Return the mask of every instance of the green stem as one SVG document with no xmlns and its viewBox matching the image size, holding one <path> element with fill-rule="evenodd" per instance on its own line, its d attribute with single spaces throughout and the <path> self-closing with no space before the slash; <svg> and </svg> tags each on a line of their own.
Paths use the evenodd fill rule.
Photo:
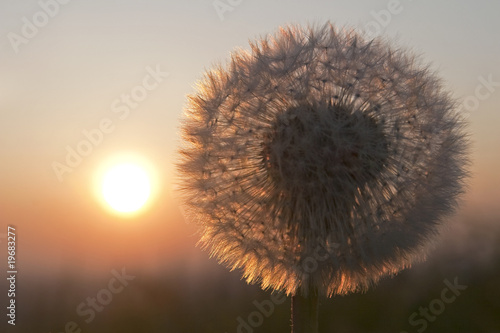
<svg viewBox="0 0 500 333">
<path fill-rule="evenodd" d="M 291 303 L 292 321 L 292 333 L 318 333 L 318 311 L 319 303 L 317 290 L 309 293 L 308 297 L 304 297 L 300 295 L 293 295 Z"/>
</svg>

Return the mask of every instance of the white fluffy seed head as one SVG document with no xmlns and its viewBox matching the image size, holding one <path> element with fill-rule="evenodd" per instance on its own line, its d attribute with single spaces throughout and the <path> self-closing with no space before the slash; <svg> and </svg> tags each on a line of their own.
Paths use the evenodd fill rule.
<svg viewBox="0 0 500 333">
<path fill-rule="evenodd" d="M 462 190 L 467 166 L 467 142 L 463 120 L 454 112 L 456 104 L 441 87 L 439 80 L 406 51 L 395 49 L 382 39 L 368 40 L 354 31 L 337 29 L 329 23 L 316 29 L 291 26 L 252 44 L 250 52 L 236 51 L 228 65 L 208 72 L 194 95 L 190 96 L 182 128 L 185 144 L 180 150 L 179 170 L 182 192 L 190 217 L 200 225 L 201 244 L 231 269 L 241 269 L 248 282 L 292 294 L 305 294 L 315 289 L 328 296 L 366 289 L 385 275 L 394 274 L 422 258 L 426 246 L 444 217 L 452 211 Z"/>
</svg>

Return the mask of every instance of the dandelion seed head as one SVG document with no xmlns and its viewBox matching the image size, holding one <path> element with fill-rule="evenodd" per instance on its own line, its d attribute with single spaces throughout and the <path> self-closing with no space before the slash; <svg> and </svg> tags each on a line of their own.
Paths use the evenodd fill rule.
<svg viewBox="0 0 500 333">
<path fill-rule="evenodd" d="M 248 282 L 294 294 L 317 290 L 328 296 L 366 289 L 384 276 L 394 274 L 422 258 L 428 243 L 445 217 L 451 213 L 462 190 L 467 167 L 467 142 L 463 121 L 455 111 L 455 103 L 435 75 L 406 51 L 392 48 L 389 43 L 381 39 L 368 40 L 354 31 L 337 29 L 331 23 L 320 27 L 306 28 L 291 26 L 251 44 L 251 51 L 240 50 L 233 53 L 230 62 L 207 73 L 194 94 L 189 97 L 182 128 L 184 140 L 179 167 L 182 193 L 192 220 L 199 225 L 202 245 L 230 269 L 240 269 Z"/>
</svg>

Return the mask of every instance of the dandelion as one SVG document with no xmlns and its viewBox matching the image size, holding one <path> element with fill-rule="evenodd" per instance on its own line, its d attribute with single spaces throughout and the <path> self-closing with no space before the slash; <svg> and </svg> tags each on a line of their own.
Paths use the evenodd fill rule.
<svg viewBox="0 0 500 333">
<path fill-rule="evenodd" d="M 191 219 L 199 225 L 203 247 L 231 269 L 240 269 L 247 282 L 260 284 L 262 288 L 285 292 L 292 297 L 294 331 L 317 331 L 317 296 L 330 296 L 365 290 L 383 277 L 394 274 L 423 258 L 426 246 L 435 234 L 444 217 L 452 212 L 463 187 L 467 162 L 467 141 L 462 118 L 455 112 L 456 103 L 443 88 L 438 78 L 407 51 L 394 48 L 381 38 L 369 40 L 352 30 L 339 29 L 328 23 L 321 27 L 290 26 L 250 44 L 251 51 L 237 50 L 227 64 L 207 72 L 196 93 L 190 96 L 182 126 L 184 145 L 181 149 L 180 175 L 184 199 Z"/>
</svg>

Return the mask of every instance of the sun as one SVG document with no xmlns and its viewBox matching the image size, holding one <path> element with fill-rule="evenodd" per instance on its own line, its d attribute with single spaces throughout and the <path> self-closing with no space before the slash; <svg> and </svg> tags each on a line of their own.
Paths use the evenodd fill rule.
<svg viewBox="0 0 500 333">
<path fill-rule="evenodd" d="M 147 202 L 151 194 L 151 185 L 150 178 L 146 170 L 138 164 L 130 163 L 123 163 L 112 166 L 108 169 L 103 176 L 101 189 L 104 200 L 111 208 L 120 213 L 132 213 L 141 209 Z"/>
</svg>

